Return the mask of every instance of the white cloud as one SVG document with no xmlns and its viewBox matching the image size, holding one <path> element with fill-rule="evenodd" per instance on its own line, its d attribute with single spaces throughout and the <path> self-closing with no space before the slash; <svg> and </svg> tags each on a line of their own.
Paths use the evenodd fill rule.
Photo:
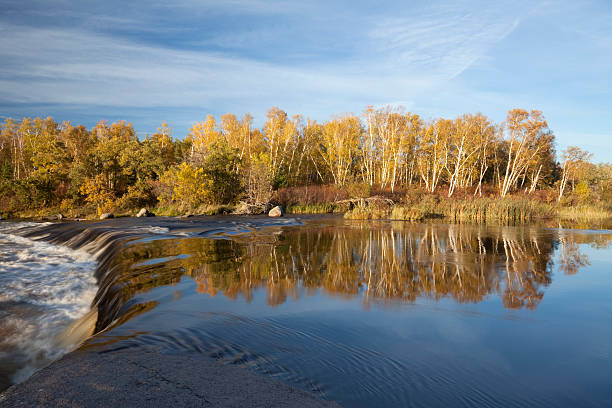
<svg viewBox="0 0 612 408">
<path fill-rule="evenodd" d="M 519 18 L 502 18 L 477 12 L 467 13 L 448 8 L 425 14 L 419 14 L 406 18 L 390 18 L 381 22 L 370 32 L 370 36 L 377 46 L 380 53 L 393 56 L 392 64 L 411 73 L 422 71 L 441 79 L 451 79 L 459 75 L 485 54 L 493 45 L 507 37 L 519 24 Z"/>
<path fill-rule="evenodd" d="M 306 66 L 266 62 L 236 55 L 174 49 L 157 45 L 145 45 L 115 36 L 98 34 L 75 28 L 43 28 L 4 24 L 0 30 L 0 88 L 0 100 L 10 103 L 92 105 L 144 108 L 151 107 L 214 107 L 220 110 L 261 112 L 270 106 L 279 105 L 287 109 L 312 115 L 362 109 L 367 104 L 382 104 L 405 100 L 412 104 L 423 94 L 460 74 L 497 42 L 507 36 L 517 25 L 516 18 L 487 15 L 482 13 L 468 14 L 449 5 L 423 11 L 409 18 L 377 19 L 375 27 L 367 15 L 353 27 L 338 27 L 337 31 L 354 30 L 354 36 L 338 46 L 350 50 L 350 54 L 330 60 L 313 60 Z M 255 25 L 253 29 L 238 35 L 228 29 L 210 40 L 219 44 L 265 42 L 269 38 L 285 35 L 283 27 L 276 29 Z M 233 5 L 256 10 L 262 5 L 261 0 L 236 0 Z M 290 5 L 281 4 L 264 6 L 286 12 Z M 126 23 L 122 17 L 117 24 Z M 241 35 L 254 37 L 243 39 Z"/>
<path fill-rule="evenodd" d="M 332 101 L 367 94 L 374 98 L 379 98 L 391 90 L 400 91 L 403 84 L 407 89 L 424 86 L 420 79 L 376 79 L 376 88 L 363 88 L 370 79 L 367 69 L 359 73 L 348 72 L 341 67 L 313 69 L 303 69 L 270 64 L 247 59 L 202 52 L 176 50 L 160 47 L 144 46 L 111 37 L 66 29 L 46 29 L 5 26 L 0 35 L 0 57 L 4 62 L 0 72 L 1 98 L 7 101 L 41 103 L 96 104 L 143 107 L 150 106 L 204 106 L 220 101 L 232 99 L 237 105 L 243 97 L 246 101 L 258 99 L 269 106 L 280 102 L 276 98 L 290 102 L 314 96 L 327 97 Z"/>
</svg>

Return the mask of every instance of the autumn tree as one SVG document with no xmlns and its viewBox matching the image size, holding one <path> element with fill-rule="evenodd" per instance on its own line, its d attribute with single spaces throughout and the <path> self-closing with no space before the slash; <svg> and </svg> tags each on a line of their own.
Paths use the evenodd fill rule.
<svg viewBox="0 0 612 408">
<path fill-rule="evenodd" d="M 434 192 L 442 177 L 447 162 L 449 151 L 449 139 L 452 134 L 454 125 L 452 121 L 444 119 L 439 119 L 429 123 L 424 130 L 420 141 L 418 155 L 416 159 L 418 170 L 428 192 Z"/>
<path fill-rule="evenodd" d="M 504 142 L 506 151 L 505 166 L 505 170 L 500 180 L 499 193 L 501 197 L 505 197 L 517 184 L 520 177 L 525 175 L 531 166 L 540 169 L 538 160 L 538 156 L 543 150 L 547 148 L 550 141 L 550 133 L 548 125 L 541 112 L 536 110 L 529 111 L 517 108 L 509 111 L 506 122 L 507 136 Z M 533 177 L 537 180 L 537 175 Z"/>
<path fill-rule="evenodd" d="M 356 163 L 360 138 L 362 130 L 361 124 L 358 117 L 351 115 L 345 115 L 345 116 L 333 119 L 323 124 L 322 130 L 321 141 L 318 151 L 319 154 L 333 178 L 333 182 L 338 186 L 344 186 L 349 179 L 353 167 Z"/>
<path fill-rule="evenodd" d="M 575 146 L 570 146 L 564 150 L 562 154 L 561 171 L 561 178 L 559 182 L 559 193 L 557 201 L 560 202 L 563 196 L 568 180 L 572 180 L 576 178 L 584 167 L 584 166 L 588 164 L 592 156 L 592 154 Z"/>
<path fill-rule="evenodd" d="M 283 185 L 287 180 L 287 174 L 292 164 L 292 150 L 295 146 L 296 134 L 296 125 L 294 121 L 290 120 L 286 113 L 280 109 L 275 107 L 269 110 L 267 114 L 267 120 L 264 125 L 262 130 L 266 148 L 265 153 L 268 157 L 268 170 L 275 186 Z"/>
</svg>

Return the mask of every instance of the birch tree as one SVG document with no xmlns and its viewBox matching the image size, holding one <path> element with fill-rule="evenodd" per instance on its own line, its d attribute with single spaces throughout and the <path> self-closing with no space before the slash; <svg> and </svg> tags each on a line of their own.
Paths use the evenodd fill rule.
<svg viewBox="0 0 612 408">
<path fill-rule="evenodd" d="M 334 184 L 341 186 L 345 185 L 349 178 L 352 169 L 357 159 L 359 142 L 362 130 L 361 124 L 358 117 L 350 115 L 346 115 L 329 121 L 324 124 L 322 130 L 322 138 L 318 152 L 333 178 Z"/>
<path fill-rule="evenodd" d="M 560 202 L 563 196 L 568 180 L 575 178 L 581 167 L 585 165 L 590 161 L 592 154 L 575 146 L 570 146 L 564 150 L 562 154 L 561 171 L 561 178 L 559 184 L 559 193 L 557 201 Z"/>
<path fill-rule="evenodd" d="M 543 116 L 541 111 L 534 110 L 530 111 L 517 108 L 509 111 L 506 119 L 507 139 L 505 140 L 506 150 L 506 166 L 505 171 L 500 180 L 499 189 L 499 193 L 501 197 L 505 197 L 516 184 L 519 179 L 527 169 L 529 165 L 545 146 L 542 142 L 542 138 L 549 133 L 547 123 Z"/>
</svg>

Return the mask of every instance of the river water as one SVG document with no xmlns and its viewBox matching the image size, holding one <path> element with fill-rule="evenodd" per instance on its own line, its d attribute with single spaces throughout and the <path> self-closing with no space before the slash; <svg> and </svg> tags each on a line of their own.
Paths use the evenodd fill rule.
<svg viewBox="0 0 612 408">
<path fill-rule="evenodd" d="M 612 402 L 612 253 L 610 232 L 529 226 L 489 226 L 347 221 L 333 216 L 273 221 L 234 217 L 198 219 L 130 219 L 88 224 L 64 223 L 49 225 L 2 224 L 0 239 L 0 331 L 14 340 L 0 342 L 4 375 L 8 382 L 19 381 L 87 336 L 82 333 L 61 344 L 54 340 L 86 315 L 91 303 L 96 317 L 88 320 L 89 331 L 98 333 L 80 347 L 109 351 L 134 347 L 152 348 L 167 354 L 199 353 L 223 363 L 239 365 L 349 407 L 450 406 L 610 406 Z"/>
</svg>

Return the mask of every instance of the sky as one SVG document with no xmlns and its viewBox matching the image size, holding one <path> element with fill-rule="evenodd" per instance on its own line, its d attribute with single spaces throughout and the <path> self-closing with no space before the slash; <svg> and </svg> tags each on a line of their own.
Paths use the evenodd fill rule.
<svg viewBox="0 0 612 408">
<path fill-rule="evenodd" d="M 252 113 L 256 126 L 262 126 L 267 110 L 276 105 L 291 115 L 298 114 L 321 122 L 342 113 L 361 114 L 366 106 L 400 106 L 427 119 L 480 112 L 501 123 L 510 108 L 541 109 L 556 137 L 558 150 L 574 144 L 593 152 L 595 161 L 612 162 L 612 0 L 551 1 L 526 0 L 466 1 L 293 1 L 247 0 L 200 1 L 116 0 L 94 1 L 0 0 L 0 119 L 40 116 L 91 126 L 103 119 L 132 121 L 140 136 L 155 132 L 162 122 L 168 123 L 177 137 L 184 137 L 192 125 L 209 115 Z"/>
</svg>

